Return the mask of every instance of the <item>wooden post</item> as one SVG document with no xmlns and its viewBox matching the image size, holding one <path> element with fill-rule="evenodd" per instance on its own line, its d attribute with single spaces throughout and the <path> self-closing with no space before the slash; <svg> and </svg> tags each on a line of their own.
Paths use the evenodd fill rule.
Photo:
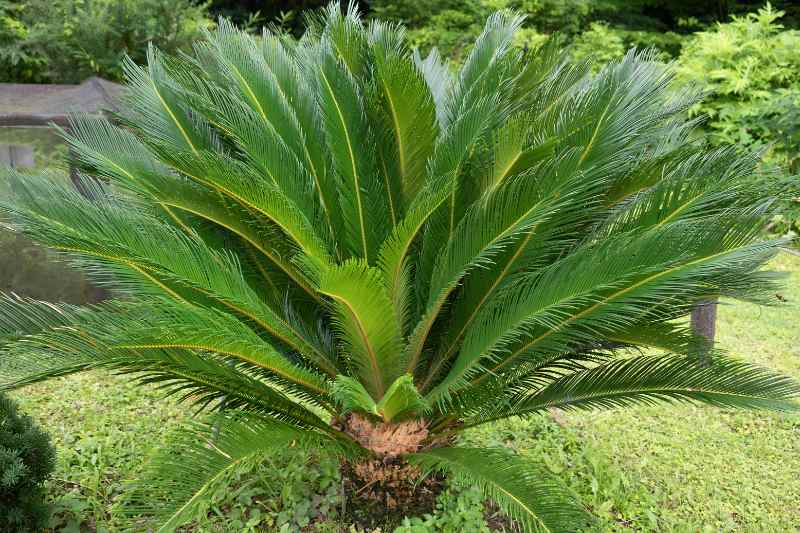
<svg viewBox="0 0 800 533">
<path fill-rule="evenodd" d="M 0 145 L 0 165 L 4 165 L 13 168 L 33 167 L 34 163 L 33 147 L 28 145 L 16 145 L 10 144 L 8 145 Z"/>
<path fill-rule="evenodd" d="M 692 311 L 691 316 L 691 327 L 693 332 L 697 335 L 703 337 L 709 341 L 708 351 L 712 350 L 715 339 L 715 331 L 718 299 L 714 298 L 709 300 L 698 302 Z"/>
</svg>

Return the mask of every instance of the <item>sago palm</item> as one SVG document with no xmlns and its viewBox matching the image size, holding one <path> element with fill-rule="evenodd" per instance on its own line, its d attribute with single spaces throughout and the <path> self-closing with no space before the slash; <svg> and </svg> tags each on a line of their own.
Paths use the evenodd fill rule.
<svg viewBox="0 0 800 533">
<path fill-rule="evenodd" d="M 111 289 L 116 299 L 84 308 L 4 296 L 0 309 L 3 390 L 98 367 L 131 374 L 205 410 L 125 497 L 130 512 L 160 516 L 166 530 L 187 521 L 204 492 L 239 463 L 284 447 L 338 454 L 350 496 L 401 507 L 448 475 L 474 482 L 525 530 L 576 531 L 591 522 L 588 514 L 546 467 L 506 451 L 459 447 L 459 432 L 503 418 L 533 416 L 551 409 L 589 409 L 692 400 L 726 407 L 794 409 L 800 386 L 790 379 L 712 350 L 681 321 L 698 301 L 721 296 L 768 303 L 775 292 L 774 276 L 759 269 L 783 243 L 761 240 L 759 227 L 782 190 L 779 181 L 754 179 L 759 155 L 703 147 L 685 116 L 698 93 L 672 87 L 670 69 L 646 53 L 632 53 L 592 75 L 587 63 L 572 64 L 552 43 L 528 53 L 511 45 L 521 19 L 507 12 L 493 15 L 457 73 L 434 52 L 424 59 L 406 46 L 402 28 L 378 22 L 363 25 L 354 8 L 344 14 L 332 4 L 299 41 L 268 33 L 257 39 L 222 22 L 190 56 L 166 57 L 151 49 L 147 67 L 127 64 L 128 95 L 113 122 L 79 117 L 64 135 L 84 176 L 81 194 L 59 176 L 9 175 L 13 198 L 1 201 L 7 226 L 57 251 Z"/>
</svg>

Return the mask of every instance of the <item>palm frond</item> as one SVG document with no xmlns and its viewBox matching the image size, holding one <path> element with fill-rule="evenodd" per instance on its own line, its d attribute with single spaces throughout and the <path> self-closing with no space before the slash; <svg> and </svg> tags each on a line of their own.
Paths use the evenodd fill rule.
<svg viewBox="0 0 800 533">
<path fill-rule="evenodd" d="M 500 449 L 459 448 L 438 448 L 408 456 L 408 460 L 428 470 L 440 470 L 455 476 L 467 484 L 480 486 L 485 495 L 499 505 L 504 512 L 522 526 L 524 531 L 577 532 L 586 530 L 593 522 L 592 518 L 567 487 L 543 465 L 537 464 L 528 458 L 521 457 Z"/>
<path fill-rule="evenodd" d="M 304 391 L 304 398 L 326 397 L 328 385 L 324 377 L 313 370 L 297 364 L 268 344 L 250 328 L 230 314 L 219 311 L 183 304 L 169 305 L 154 305 L 151 314 L 136 321 L 130 320 L 125 330 L 117 332 L 105 341 L 114 349 L 133 350 L 137 351 L 183 349 L 210 352 L 238 359 L 265 370 L 286 386 Z"/>
<path fill-rule="evenodd" d="M 315 62 L 318 103 L 338 179 L 339 203 L 344 213 L 344 220 L 348 233 L 348 248 L 351 254 L 369 261 L 373 259 L 382 240 L 388 232 L 388 219 L 380 214 L 389 212 L 389 192 L 380 176 L 377 165 L 378 157 L 375 150 L 374 133 L 367 118 L 363 90 L 346 66 L 334 55 L 334 51 L 322 44 L 315 56 Z"/>
<path fill-rule="evenodd" d="M 149 139 L 157 140 L 180 150 L 185 150 L 197 153 L 201 150 L 215 148 L 216 138 L 210 126 L 187 108 L 180 97 L 180 91 L 175 82 L 166 69 L 161 54 L 150 44 L 147 55 L 148 63 L 147 69 L 137 65 L 128 58 L 123 65 L 128 84 L 118 116 L 123 122 L 139 131 Z"/>
<path fill-rule="evenodd" d="M 390 422 L 401 417 L 406 417 L 414 415 L 418 416 L 426 412 L 430 409 L 430 405 L 421 395 L 414 384 L 413 378 L 410 374 L 406 374 L 397 378 L 387 390 L 383 398 L 377 403 L 376 408 L 377 413 L 382 416 L 385 422 Z"/>
<path fill-rule="evenodd" d="M 65 304 L 57 304 L 24 297 L 11 293 L 0 293 L 0 351 L 2 346 L 27 335 L 34 334 L 52 328 L 66 326 L 79 319 L 80 315 L 89 311 L 81 307 Z M 18 311 L 23 308 L 25 312 Z"/>
<path fill-rule="evenodd" d="M 347 352 L 352 359 L 359 377 L 375 400 L 382 398 L 388 386 L 403 373 L 403 367 L 400 333 L 389 297 L 386 292 L 380 271 L 362 261 L 353 259 L 339 266 L 328 269 L 322 276 L 319 283 L 319 291 L 333 300 L 333 322 L 347 348 Z"/>
<path fill-rule="evenodd" d="M 561 377 L 541 388 L 527 379 L 514 386 L 515 394 L 506 412 L 516 414 L 528 414 L 552 407 L 563 409 L 589 409 L 623 407 L 643 404 L 648 405 L 673 401 L 688 401 L 705 403 L 720 407 L 756 408 L 784 411 L 800 410 L 800 382 L 751 363 L 722 356 L 699 358 L 671 355 L 656 355 L 615 360 Z"/>
<path fill-rule="evenodd" d="M 56 177 L 51 180 L 32 179 L 16 174 L 14 203 L 3 203 L 0 208 L 8 213 L 20 230 L 43 243 L 81 259 L 94 275 L 98 267 L 117 289 L 126 286 L 135 293 L 186 299 L 177 291 L 195 293 L 195 298 L 208 299 L 252 321 L 280 341 L 295 349 L 329 372 L 335 373 L 331 360 L 312 340 L 308 339 L 278 312 L 267 306 L 245 279 L 235 255 L 213 250 L 195 236 L 182 233 L 150 216 L 132 209 L 130 205 L 108 197 L 99 188 L 93 201 L 88 200 Z"/>
<path fill-rule="evenodd" d="M 389 192 L 399 189 L 402 196 L 390 202 L 395 227 L 404 210 L 403 206 L 411 201 L 418 193 L 425 182 L 427 161 L 433 150 L 438 132 L 435 103 L 423 75 L 412 60 L 405 46 L 403 30 L 393 25 L 375 22 L 371 27 L 370 38 L 374 60 L 376 91 L 381 113 L 377 120 L 383 126 L 379 133 L 379 148 L 382 160 L 382 169 L 387 177 Z"/>
<path fill-rule="evenodd" d="M 334 399 L 341 408 L 341 412 L 346 415 L 351 412 L 357 412 L 366 413 L 371 415 L 378 416 L 377 405 L 375 401 L 370 394 L 359 381 L 342 374 L 339 374 L 336 378 L 331 387 L 331 394 Z"/>
<path fill-rule="evenodd" d="M 203 503 L 203 497 L 225 480 L 225 476 L 237 468 L 252 462 L 265 459 L 269 453 L 279 449 L 294 448 L 300 450 L 351 456 L 357 454 L 355 445 L 338 441 L 319 432 L 304 430 L 274 419 L 242 413 L 227 413 L 196 422 L 173 435 L 168 446 L 150 460 L 144 473 L 130 485 L 124 496 L 122 511 L 131 516 L 146 514 L 159 521 L 158 532 L 173 531 L 196 516 Z"/>
<path fill-rule="evenodd" d="M 630 329 L 636 324 L 637 312 L 649 311 L 652 321 L 669 320 L 688 312 L 691 303 L 709 294 L 729 293 L 744 297 L 766 294 L 772 287 L 769 279 L 754 269 L 774 253 L 781 242 L 752 242 L 755 238 L 752 222 L 737 220 L 713 231 L 702 227 L 666 226 L 655 232 L 636 232 L 613 239 L 598 246 L 588 246 L 530 278 L 534 296 L 521 284 L 515 291 L 508 291 L 485 313 L 486 323 L 478 322 L 465 339 L 463 347 L 449 375 L 434 395 L 443 393 L 466 376 L 485 376 L 517 362 L 525 355 L 569 351 L 569 346 Z M 521 320 L 516 327 L 506 319 L 517 313 Z M 558 287 L 550 282 L 550 275 L 560 277 Z M 476 363 L 484 356 L 490 363 L 485 367 Z M 581 260 L 583 253 L 591 253 L 592 261 Z M 565 290 L 560 297 L 553 293 Z"/>
</svg>

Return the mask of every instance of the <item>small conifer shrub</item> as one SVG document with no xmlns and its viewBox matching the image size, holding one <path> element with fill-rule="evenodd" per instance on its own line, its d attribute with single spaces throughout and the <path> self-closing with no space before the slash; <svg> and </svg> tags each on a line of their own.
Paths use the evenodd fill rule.
<svg viewBox="0 0 800 533">
<path fill-rule="evenodd" d="M 55 451 L 47 434 L 38 427 L 30 417 L 18 413 L 16 403 L 4 396 L 0 396 L 0 530 L 7 533 L 36 531 L 45 526 L 48 514 L 42 496 L 42 485 L 51 474 L 55 465 Z"/>
</svg>

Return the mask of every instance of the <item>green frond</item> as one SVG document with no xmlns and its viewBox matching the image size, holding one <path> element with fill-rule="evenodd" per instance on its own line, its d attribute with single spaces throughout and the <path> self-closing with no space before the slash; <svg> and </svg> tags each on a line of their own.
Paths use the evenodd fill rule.
<svg viewBox="0 0 800 533">
<path fill-rule="evenodd" d="M 239 158 L 252 169 L 251 173 L 266 181 L 268 187 L 275 188 L 302 213 L 320 236 L 329 237 L 329 230 L 317 204 L 319 197 L 314 187 L 314 177 L 304 158 L 304 151 L 298 154 L 280 135 L 273 125 L 265 120 L 242 100 L 225 98 L 217 101 L 214 106 L 223 113 L 218 121 L 219 127 L 225 129 L 227 138 L 240 153 Z M 202 173 L 194 173 L 193 175 L 202 177 Z"/>
<path fill-rule="evenodd" d="M 403 333 L 406 333 L 410 322 L 410 310 L 412 294 L 411 275 L 413 255 L 411 250 L 429 219 L 447 199 L 450 193 L 450 181 L 455 178 L 451 175 L 435 180 L 431 180 L 410 205 L 405 216 L 386 239 L 381 248 L 378 260 L 397 319 Z"/>
<path fill-rule="evenodd" d="M 281 230 L 290 245 L 295 246 L 307 256 L 307 260 L 316 262 L 322 269 L 330 260 L 330 251 L 312 221 L 313 214 L 301 211 L 295 202 L 278 187 L 250 165 L 219 153 L 211 152 L 202 152 L 198 155 L 172 150 L 164 146 L 156 146 L 156 150 L 161 159 L 167 161 L 177 170 L 195 182 L 229 198 L 244 208 L 264 218 Z"/>
<path fill-rule="evenodd" d="M 132 60 L 126 59 L 123 66 L 127 82 L 127 90 L 124 95 L 119 117 L 129 126 L 134 127 L 149 139 L 157 140 L 180 150 L 186 150 L 197 154 L 200 150 L 214 148 L 216 139 L 208 124 L 190 112 L 181 99 L 180 89 L 165 68 L 162 57 L 151 44 L 148 49 L 146 68 L 134 64 Z"/>
<path fill-rule="evenodd" d="M 44 332 L 26 337 L 4 348 L 4 356 L 8 358 L 2 365 L 2 390 L 12 390 L 53 378 L 93 369 L 105 369 L 132 375 L 138 382 L 155 384 L 167 395 L 178 396 L 179 401 L 187 402 L 201 409 L 239 409 L 273 416 L 302 427 L 313 427 L 327 431 L 329 425 L 305 405 L 297 395 L 288 395 L 280 383 L 270 379 L 259 367 L 206 352 L 174 349 L 152 349 L 145 351 L 117 348 L 106 343 L 105 337 L 120 335 L 116 322 L 107 314 L 84 320 L 74 326 Z M 313 405 L 326 405 L 318 398 L 313 398 Z M 114 318 L 124 320 L 128 317 L 124 314 Z M 93 336 L 86 335 L 89 330 L 98 332 Z"/>
<path fill-rule="evenodd" d="M 332 299 L 332 320 L 351 358 L 361 382 L 376 401 L 382 398 L 388 386 L 403 373 L 403 365 L 400 333 L 389 297 L 385 290 L 383 277 L 378 269 L 369 266 L 363 261 L 353 259 L 325 271 L 319 282 L 319 291 Z"/>
<path fill-rule="evenodd" d="M 318 103 L 337 176 L 339 200 L 347 230 L 347 248 L 351 254 L 369 261 L 373 259 L 381 242 L 388 232 L 390 220 L 383 214 L 389 212 L 389 194 L 378 170 L 378 156 L 375 147 L 375 134 L 367 118 L 363 89 L 351 73 L 336 57 L 333 51 L 319 44 L 315 63 Z"/>
<path fill-rule="evenodd" d="M 247 318 L 330 373 L 335 373 L 330 357 L 277 312 L 264 303 L 244 277 L 237 259 L 230 254 L 213 250 L 195 236 L 184 234 L 144 213 L 138 212 L 128 204 L 107 196 L 99 189 L 94 200 L 89 201 L 56 177 L 49 181 L 41 178 L 32 179 L 17 175 L 15 183 L 16 195 L 13 203 L 0 205 L 24 232 L 42 243 L 87 261 L 90 268 L 100 268 L 106 275 L 113 270 L 111 281 L 117 287 L 125 286 L 137 293 L 184 299 L 176 290 L 175 284 L 202 299 L 210 299 L 227 309 Z"/>
<path fill-rule="evenodd" d="M 439 53 L 434 47 L 423 61 L 417 49 L 413 50 L 413 58 L 415 63 L 422 74 L 430 91 L 434 101 L 437 119 L 438 124 L 442 126 L 447 123 L 447 119 L 445 102 L 449 95 L 455 81 L 446 62 Z"/>
<path fill-rule="evenodd" d="M 359 381 L 343 375 L 338 375 L 331 389 L 332 396 L 343 409 L 343 413 L 356 412 L 364 413 L 381 418 L 387 423 L 405 416 L 419 415 L 428 411 L 431 407 L 419 393 L 414 384 L 411 376 L 407 374 L 396 379 L 387 390 L 383 397 L 377 402 L 371 397 L 369 393 Z"/>
<path fill-rule="evenodd" d="M 318 381 L 320 387 L 326 387 L 313 372 L 301 368 L 265 347 L 264 341 L 224 339 L 224 335 L 198 330 L 194 339 L 206 344 L 189 345 L 159 334 L 161 345 L 152 342 L 135 344 L 130 341 L 147 341 L 162 328 L 169 328 L 171 319 L 177 335 L 187 340 L 190 333 L 181 330 L 190 314 L 176 318 L 177 311 L 168 301 L 154 300 L 136 304 L 114 302 L 86 310 L 47 326 L 43 323 L 40 330 L 12 340 L 0 348 L 4 357 L 0 361 L 0 389 L 9 390 L 56 377 L 97 368 L 111 369 L 123 373 L 132 373 L 141 382 L 158 384 L 166 394 L 178 395 L 202 408 L 237 408 L 271 415 L 305 427 L 327 428 L 327 423 L 309 409 L 308 405 L 328 407 L 327 395 L 314 391 L 313 381 Z M 39 302 L 17 301 L 4 308 L 16 323 L 44 306 Z M 216 316 L 219 323 L 232 321 Z"/>
<path fill-rule="evenodd" d="M 320 36 L 320 41 L 332 51 L 334 55 L 354 78 L 359 79 L 366 74 L 368 68 L 367 59 L 368 36 L 362 23 L 361 14 L 355 0 L 349 0 L 345 12 L 343 12 L 341 3 L 331 2 L 322 10 L 323 22 L 324 26 Z"/>
<path fill-rule="evenodd" d="M 170 532 L 192 520 L 209 492 L 219 486 L 227 474 L 243 464 L 265 459 L 269 453 L 279 449 L 293 448 L 305 452 L 312 451 L 352 456 L 357 453 L 355 449 L 319 432 L 303 430 L 277 420 L 245 413 L 227 413 L 193 423 L 172 436 L 168 445 L 154 456 L 138 479 L 130 484 L 123 497 L 121 510 L 132 517 L 142 514 L 153 516 L 157 521 L 160 532 Z"/>
<path fill-rule="evenodd" d="M 560 176 L 550 174 L 548 168 L 538 174 L 528 175 L 521 179 L 513 180 L 493 190 L 472 206 L 463 217 L 447 246 L 440 251 L 433 269 L 423 320 L 411 336 L 409 345 L 413 362 L 419 359 L 430 331 L 451 294 L 470 272 L 481 269 L 495 273 L 495 281 L 484 290 L 483 301 L 471 306 L 471 310 L 479 310 L 501 281 L 509 274 L 514 263 L 532 239 L 540 247 L 552 238 L 543 227 L 558 215 L 561 229 L 567 226 L 569 209 L 579 206 L 587 209 L 593 191 L 591 183 L 587 184 L 574 175 Z M 453 345 L 444 357 L 449 358 L 457 346 Z M 493 267 L 503 265 L 498 269 Z"/>
<path fill-rule="evenodd" d="M 339 373 L 331 387 L 331 394 L 333 398 L 342 409 L 342 414 L 346 414 L 352 412 L 357 412 L 366 413 L 371 415 L 378 416 L 377 406 L 375 401 L 370 394 L 359 381 Z"/>
<path fill-rule="evenodd" d="M 428 172 L 432 180 L 444 180 L 449 186 L 447 202 L 439 207 L 427 223 L 423 235 L 423 245 L 417 261 L 417 277 L 423 288 L 429 282 L 434 263 L 442 244 L 449 241 L 456 222 L 456 217 L 453 208 L 458 187 L 462 166 L 487 130 L 497 110 L 498 100 L 496 96 L 490 96 L 477 102 L 468 108 L 447 128 L 441 132 L 428 165 Z"/>
<path fill-rule="evenodd" d="M 377 120 L 383 126 L 379 131 L 379 149 L 390 192 L 398 188 L 403 196 L 390 202 L 390 208 L 397 213 L 393 217 L 395 226 L 403 211 L 403 206 L 408 204 L 419 192 L 426 180 L 427 171 L 426 164 L 433 150 L 438 132 L 435 103 L 423 75 L 411 58 L 404 44 L 404 32 L 394 25 L 377 22 L 372 24 L 370 37 L 374 62 L 374 72 L 378 103 L 381 113 Z"/>
<path fill-rule="evenodd" d="M 453 86 L 452 93 L 445 103 L 448 109 L 448 118 L 445 125 L 449 125 L 457 117 L 458 109 L 488 93 L 498 93 L 502 96 L 505 89 L 504 85 L 510 84 L 520 63 L 520 54 L 512 47 L 514 35 L 523 22 L 523 17 L 511 11 L 497 11 L 488 18 L 482 31 L 460 70 L 457 84 Z M 498 124 L 504 119 L 502 114 L 494 117 Z"/>
<path fill-rule="evenodd" d="M 382 399 L 377 403 L 376 408 L 377 413 L 382 416 L 385 422 L 390 422 L 399 418 L 414 415 L 418 416 L 428 411 L 431 407 L 426 400 L 422 397 L 414 384 L 413 378 L 410 374 L 406 374 L 397 378 L 388 389 Z"/>
<path fill-rule="evenodd" d="M 297 266 L 290 261 L 294 251 L 290 245 L 286 243 L 280 228 L 258 218 L 235 202 L 229 201 L 218 194 L 187 181 L 177 180 L 165 181 L 153 196 L 156 202 L 180 213 L 187 213 L 213 224 L 218 231 L 226 231 L 245 242 L 279 272 L 279 276 L 272 275 L 270 283 L 275 285 L 282 299 L 291 286 L 296 286 L 304 291 L 304 295 L 313 299 L 320 299 L 311 283 Z"/>
<path fill-rule="evenodd" d="M 315 296 L 302 276 L 285 257 L 291 255 L 291 249 L 284 245 L 276 227 L 270 227 L 264 222 L 257 231 L 248 220 L 254 218 L 230 201 L 226 204 L 217 192 L 196 186 L 186 180 L 170 174 L 168 169 L 159 163 L 131 133 L 99 119 L 77 118 L 71 122 L 69 133 L 64 133 L 64 137 L 84 164 L 88 166 L 94 175 L 110 179 L 116 184 L 152 198 L 172 216 L 191 214 L 212 222 L 220 228 L 235 234 L 250 244 L 311 296 Z M 282 279 L 278 285 L 285 285 Z"/>
<path fill-rule="evenodd" d="M 117 127 L 105 119 L 93 117 L 75 116 L 71 117 L 68 130 L 59 130 L 60 135 L 73 151 L 77 160 L 90 174 L 111 180 L 127 188 L 144 192 L 151 192 L 148 181 L 151 176 L 169 173 L 168 169 L 154 158 L 132 132 Z"/>
<path fill-rule="evenodd" d="M 514 117 L 507 125 L 493 132 L 491 147 L 491 166 L 482 189 L 493 189 L 509 177 L 519 173 L 519 169 L 523 167 L 530 168 L 530 163 L 524 164 L 523 158 L 527 156 L 526 149 L 529 133 L 528 124 L 532 119 L 526 115 L 520 115 Z"/>
<path fill-rule="evenodd" d="M 150 315 L 138 321 L 130 321 L 127 328 L 106 341 L 113 348 L 142 351 L 153 350 L 186 349 L 213 353 L 238 359 L 265 370 L 284 384 L 303 390 L 306 397 L 326 397 L 328 385 L 323 376 L 312 370 L 296 364 L 267 343 L 245 324 L 228 313 L 182 304 L 171 306 L 155 306 Z"/>
<path fill-rule="evenodd" d="M 497 12 L 488 19 L 484 29 L 461 70 L 459 78 L 450 85 L 437 111 L 441 133 L 428 164 L 429 174 L 434 177 L 453 173 L 452 188 L 448 203 L 440 208 L 426 229 L 421 255 L 418 266 L 421 289 L 424 293 L 439 246 L 453 238 L 453 233 L 464 211 L 463 206 L 473 203 L 480 195 L 481 179 L 463 173 L 473 159 L 492 128 L 505 123 L 513 109 L 512 101 L 514 84 L 520 63 L 519 55 L 511 46 L 512 38 L 522 19 L 510 12 Z"/>
<path fill-rule="evenodd" d="M 427 470 L 439 470 L 455 476 L 468 485 L 476 485 L 510 517 L 520 524 L 525 532 L 573 533 L 587 530 L 595 522 L 575 496 L 546 466 L 533 462 L 530 458 L 515 455 L 508 451 L 496 449 L 458 448 L 436 448 L 431 450 L 406 456 L 410 462 L 418 464 Z"/>
<path fill-rule="evenodd" d="M 88 310 L 68 304 L 57 304 L 24 297 L 11 293 L 0 293 L 0 352 L 4 345 L 27 335 L 34 334 L 47 329 L 69 325 L 78 319 L 80 315 Z M 24 312 L 19 311 L 24 308 Z"/>
<path fill-rule="evenodd" d="M 259 120 L 266 122 L 288 148 L 295 152 L 298 156 L 302 154 L 303 132 L 289 96 L 284 92 L 285 88 L 295 89 L 291 94 L 292 98 L 296 95 L 296 72 L 282 46 L 273 35 L 264 36 L 267 43 L 259 44 L 254 37 L 243 31 L 237 29 L 228 21 L 222 18 L 214 32 L 207 32 L 206 38 L 213 51 L 212 55 L 227 85 L 234 88 L 236 93 L 255 113 Z M 269 56 L 265 52 L 272 52 Z"/>
<path fill-rule="evenodd" d="M 735 220 L 720 228 L 666 226 L 655 232 L 636 232 L 618 237 L 596 246 L 588 245 L 529 278 L 530 285 L 524 282 L 517 284 L 514 291 L 506 291 L 471 329 L 449 375 L 431 396 L 436 397 L 471 376 L 483 379 L 486 375 L 509 367 L 522 358 L 568 350 L 572 346 L 630 330 L 637 325 L 638 314 L 648 311 L 651 322 L 666 321 L 688 313 L 693 302 L 713 294 L 729 294 L 741 297 L 756 297 L 772 289 L 770 280 L 754 270 L 776 251 L 777 242 L 752 242 L 756 238 L 751 221 Z M 559 283 L 551 283 L 557 276 Z"/>
<path fill-rule="evenodd" d="M 546 386 L 527 389 L 531 385 L 524 380 L 514 388 L 517 392 L 511 406 L 504 415 L 528 414 L 551 407 L 563 409 L 582 409 L 609 408 L 674 401 L 694 401 L 721 407 L 754 408 L 787 411 L 800 410 L 800 382 L 748 362 L 720 356 L 698 358 L 670 355 L 656 355 L 617 360 L 561 377 Z"/>
<path fill-rule="evenodd" d="M 764 197 L 764 185 L 755 184 L 752 177 L 759 159 L 753 154 L 744 157 L 736 155 L 734 147 L 725 147 L 709 152 L 696 152 L 662 168 L 662 177 L 658 183 L 636 195 L 613 211 L 604 223 L 604 230 L 610 232 L 626 232 L 637 228 L 652 227 L 657 228 L 666 224 L 705 220 L 715 217 L 727 217 L 734 218 L 745 214 L 761 201 L 765 208 L 774 200 Z"/>
</svg>

